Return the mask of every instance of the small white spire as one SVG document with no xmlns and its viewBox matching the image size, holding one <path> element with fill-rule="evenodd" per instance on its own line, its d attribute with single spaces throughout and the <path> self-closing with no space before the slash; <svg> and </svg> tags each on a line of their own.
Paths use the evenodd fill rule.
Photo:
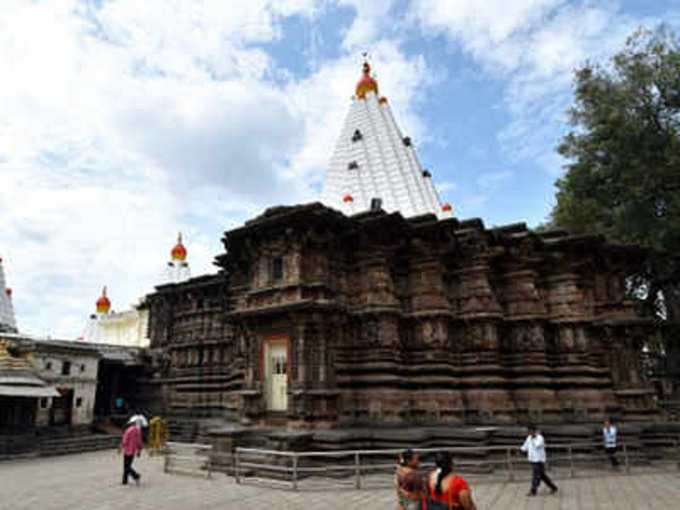
<svg viewBox="0 0 680 510">
<path fill-rule="evenodd" d="M 12 300 L 12 290 L 6 286 L 6 283 L 2 258 L 0 256 L 0 331 L 17 332 L 16 320 Z"/>
<path fill-rule="evenodd" d="M 178 283 L 188 279 L 191 277 L 189 264 L 187 260 L 188 252 L 186 248 L 183 244 L 181 231 L 178 235 L 177 242 L 170 252 L 170 259 L 167 263 L 163 275 L 163 279 L 165 283 Z"/>
</svg>

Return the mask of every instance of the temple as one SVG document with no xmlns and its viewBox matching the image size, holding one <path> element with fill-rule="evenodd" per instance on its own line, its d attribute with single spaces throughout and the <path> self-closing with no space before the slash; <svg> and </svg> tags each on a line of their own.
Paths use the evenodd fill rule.
<svg viewBox="0 0 680 510">
<path fill-rule="evenodd" d="M 77 340 L 89 343 L 121 347 L 144 348 L 149 346 L 148 333 L 148 311 L 143 300 L 137 305 L 121 312 L 114 312 L 111 308 L 111 302 L 108 296 L 106 287 L 104 287 L 101 295 L 95 302 L 95 312 L 90 316 L 83 333 Z"/>
<path fill-rule="evenodd" d="M 0 256 L 0 332 L 16 332 L 17 328 L 13 305 L 12 298 L 12 289 L 6 286 L 6 283 L 2 258 Z"/>
<path fill-rule="evenodd" d="M 260 216 L 223 235 L 224 251 L 216 257 L 217 273 L 162 285 L 147 297 L 154 378 L 164 411 L 172 416 L 213 417 L 251 426 L 274 425 L 315 429 L 358 426 L 547 423 L 587 422 L 613 415 L 630 419 L 647 419 L 657 414 L 651 390 L 643 379 L 639 355 L 643 343 L 657 332 L 653 324 L 637 315 L 626 294 L 625 279 L 642 259 L 641 249 L 608 243 L 599 236 L 572 236 L 564 232 L 534 232 L 521 223 L 488 229 L 480 219 L 457 220 L 448 204 L 441 204 L 429 172 L 420 167 L 410 140 L 402 136 L 366 65 L 328 172 L 323 203 L 270 208 Z"/>
</svg>

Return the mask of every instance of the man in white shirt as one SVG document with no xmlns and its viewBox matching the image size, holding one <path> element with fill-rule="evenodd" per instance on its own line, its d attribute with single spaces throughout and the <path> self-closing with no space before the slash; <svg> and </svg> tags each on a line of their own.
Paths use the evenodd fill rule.
<svg viewBox="0 0 680 510">
<path fill-rule="evenodd" d="M 611 464 L 614 469 L 618 468 L 619 464 L 616 457 L 617 445 L 617 427 L 613 425 L 610 419 L 606 419 L 602 431 L 605 450 L 610 460 Z"/>
<path fill-rule="evenodd" d="M 535 426 L 532 425 L 528 427 L 529 434 L 520 450 L 525 452 L 532 467 L 532 479 L 530 491 L 526 496 L 535 496 L 542 480 L 550 489 L 552 494 L 555 494 L 558 490 L 557 486 L 555 485 L 545 472 L 545 464 L 546 460 L 545 443 L 543 436 L 537 430 Z"/>
</svg>

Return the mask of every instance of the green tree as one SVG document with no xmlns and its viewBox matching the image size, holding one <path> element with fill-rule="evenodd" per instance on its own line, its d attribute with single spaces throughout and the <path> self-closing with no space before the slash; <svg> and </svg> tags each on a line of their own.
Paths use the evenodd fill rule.
<svg viewBox="0 0 680 510">
<path fill-rule="evenodd" d="M 648 310 L 666 322 L 680 323 L 680 46 L 674 34 L 663 25 L 653 31 L 640 30 L 628 39 L 624 48 L 605 65 L 585 64 L 575 72 L 575 101 L 569 112 L 572 129 L 563 139 L 557 151 L 568 159 L 565 175 L 557 181 L 557 201 L 551 217 L 553 225 L 575 232 L 593 232 L 603 234 L 612 240 L 636 244 L 650 249 L 647 261 L 633 280 Z"/>
</svg>

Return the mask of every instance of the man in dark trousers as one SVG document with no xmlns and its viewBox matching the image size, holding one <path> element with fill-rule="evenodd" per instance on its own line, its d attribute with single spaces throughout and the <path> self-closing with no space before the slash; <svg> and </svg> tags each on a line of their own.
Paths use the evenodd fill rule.
<svg viewBox="0 0 680 510">
<path fill-rule="evenodd" d="M 532 479 L 530 492 L 526 496 L 535 496 L 542 480 L 550 489 L 552 494 L 555 494 L 558 490 L 557 486 L 555 485 L 545 472 L 545 464 L 546 460 L 545 443 L 543 436 L 537 430 L 535 426 L 531 425 L 528 429 L 529 434 L 520 450 L 525 452 L 532 467 Z"/>
<path fill-rule="evenodd" d="M 120 448 L 124 456 L 124 468 L 122 481 L 123 485 L 127 485 L 129 476 L 132 476 L 138 485 L 142 476 L 134 470 L 132 466 L 135 456 L 140 456 L 143 446 L 141 430 L 134 421 L 130 421 L 127 426 L 123 436 Z"/>
</svg>

